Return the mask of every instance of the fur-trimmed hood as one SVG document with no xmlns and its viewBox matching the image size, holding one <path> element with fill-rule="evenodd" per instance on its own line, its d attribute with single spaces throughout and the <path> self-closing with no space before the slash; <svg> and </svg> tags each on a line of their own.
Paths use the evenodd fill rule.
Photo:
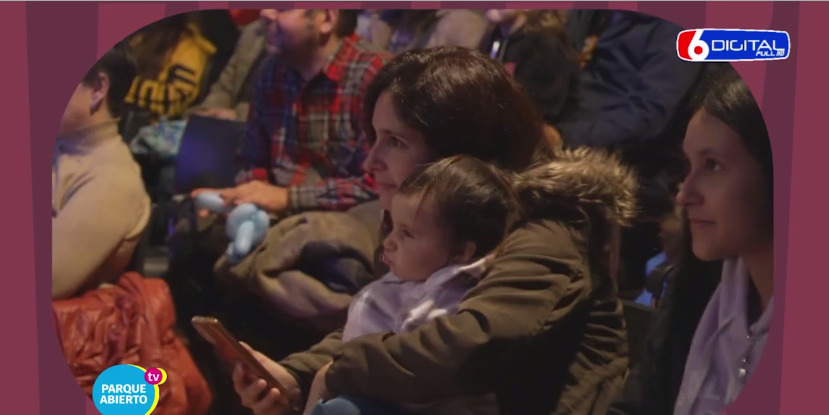
<svg viewBox="0 0 829 415">
<path fill-rule="evenodd" d="M 637 213 L 636 200 L 637 183 L 636 176 L 630 168 L 622 164 L 618 157 L 599 149 L 581 148 L 562 150 L 555 154 L 554 160 L 529 169 L 515 179 L 515 191 L 527 217 L 549 216 L 553 211 L 566 207 L 581 207 L 588 211 L 595 211 L 596 207 L 602 206 L 606 208 L 608 219 L 622 225 L 628 225 Z"/>
</svg>

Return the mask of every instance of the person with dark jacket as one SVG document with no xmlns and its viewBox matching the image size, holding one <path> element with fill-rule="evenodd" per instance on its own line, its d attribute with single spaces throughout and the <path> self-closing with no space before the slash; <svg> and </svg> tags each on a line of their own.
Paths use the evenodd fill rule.
<svg viewBox="0 0 829 415">
<path fill-rule="evenodd" d="M 299 406 L 314 384 L 316 397 L 357 396 L 383 402 L 415 403 L 496 393 L 501 414 L 603 414 L 621 388 L 628 364 L 623 312 L 611 276 L 615 261 L 611 247 L 619 242 L 610 222 L 629 218 L 632 176 L 613 159 L 584 149 L 552 157 L 544 137 L 543 126 L 525 92 L 501 65 L 477 51 L 449 46 L 403 53 L 381 70 L 368 89 L 364 115 L 372 148 L 363 166 L 376 181 L 381 206 L 387 207 L 400 185 L 421 164 L 466 152 L 515 174 L 523 171 L 535 161 L 549 161 L 519 178 L 515 188 L 528 219 L 508 235 L 490 270 L 461 301 L 458 313 L 442 316 L 407 333 L 377 333 L 342 342 L 342 331 L 336 331 L 308 350 L 291 355 L 279 363 L 255 353 L 264 366 L 285 385 L 286 396 Z M 243 403 L 258 414 L 279 414 L 285 405 L 278 389 L 265 390 L 263 379 L 251 381 L 243 367 L 237 366 L 233 379 Z M 584 190 L 600 192 L 601 196 L 580 194 Z"/>
<path fill-rule="evenodd" d="M 616 146 L 632 141 L 645 141 L 658 139 L 674 121 L 690 98 L 703 72 L 703 65 L 678 59 L 676 52 L 676 36 L 683 28 L 663 19 L 629 11 L 574 10 L 567 18 L 567 31 L 574 48 L 582 52 L 582 69 L 579 81 L 580 106 L 575 118 L 558 126 L 567 145 Z"/>
<path fill-rule="evenodd" d="M 507 69 L 527 91 L 546 123 L 553 126 L 568 119 L 578 109 L 578 61 L 576 52 L 569 43 L 562 20 L 557 11 L 549 10 L 491 9 L 486 11 L 486 16 L 492 25 L 483 40 L 480 50 L 505 65 Z"/>
</svg>

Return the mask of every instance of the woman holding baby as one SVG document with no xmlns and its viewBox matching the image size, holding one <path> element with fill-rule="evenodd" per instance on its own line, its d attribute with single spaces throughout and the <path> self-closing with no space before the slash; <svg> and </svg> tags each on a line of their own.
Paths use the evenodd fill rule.
<svg viewBox="0 0 829 415">
<path fill-rule="evenodd" d="M 541 120 L 524 91 L 501 66 L 481 53 L 452 46 L 403 53 L 380 71 L 367 91 L 365 110 L 368 137 L 373 146 L 363 166 L 375 179 L 383 208 L 390 214 L 384 222 L 386 274 L 354 298 L 345 330 L 334 332 L 308 351 L 294 354 L 278 363 L 254 353 L 290 392 L 284 395 L 249 374 L 241 364 L 233 372 L 234 385 L 244 404 L 259 415 L 289 413 L 294 406 L 315 414 L 434 413 L 603 414 L 622 386 L 628 363 L 622 308 L 611 276 L 618 262 L 618 228 L 632 216 L 635 180 L 614 158 L 586 150 L 559 152 L 548 145 Z M 380 303 L 366 309 L 365 300 Z"/>
</svg>

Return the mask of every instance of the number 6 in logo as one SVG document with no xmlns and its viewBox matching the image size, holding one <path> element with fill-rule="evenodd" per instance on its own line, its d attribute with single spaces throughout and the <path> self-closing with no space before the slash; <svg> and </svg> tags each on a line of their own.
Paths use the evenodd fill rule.
<svg viewBox="0 0 829 415">
<path fill-rule="evenodd" d="M 681 59 L 691 61 L 702 61 L 709 55 L 709 46 L 706 42 L 701 40 L 704 30 L 687 30 L 679 33 L 677 37 L 677 54 Z"/>
</svg>

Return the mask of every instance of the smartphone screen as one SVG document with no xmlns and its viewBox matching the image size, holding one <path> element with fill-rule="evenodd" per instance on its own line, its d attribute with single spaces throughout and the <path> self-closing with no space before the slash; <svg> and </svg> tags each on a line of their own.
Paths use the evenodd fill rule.
<svg viewBox="0 0 829 415">
<path fill-rule="evenodd" d="M 213 345 L 220 357 L 227 366 L 228 370 L 232 370 L 237 363 L 243 363 L 253 375 L 263 379 L 272 387 L 284 392 L 284 388 L 259 362 L 250 352 L 241 345 L 217 319 L 210 317 L 195 316 L 192 320 L 193 325 L 203 338 Z"/>
</svg>

